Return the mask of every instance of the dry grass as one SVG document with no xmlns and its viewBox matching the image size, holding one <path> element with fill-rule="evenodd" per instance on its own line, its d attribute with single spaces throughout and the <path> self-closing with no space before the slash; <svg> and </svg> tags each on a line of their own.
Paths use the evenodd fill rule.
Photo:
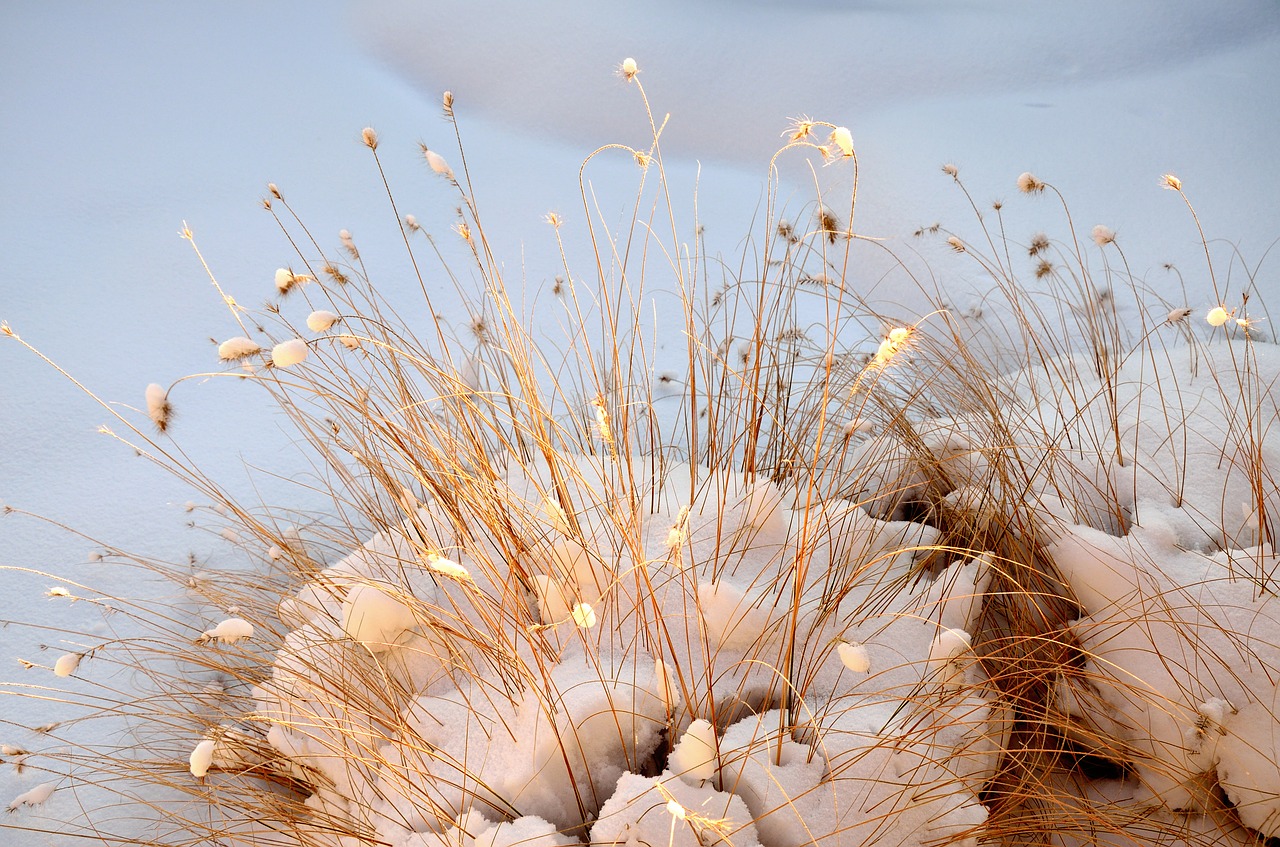
<svg viewBox="0 0 1280 847">
<path fill-rule="evenodd" d="M 173 384 L 150 410 L 163 436 L 108 404 L 118 438 L 179 476 L 219 509 L 257 565 L 186 584 L 187 609 L 68 586 L 72 597 L 117 609 L 121 639 L 47 632 L 49 642 L 73 640 L 94 693 L 23 685 L 9 693 L 79 702 L 86 717 L 45 734 L 56 754 L 34 760 L 102 802 L 71 826 L 74 834 L 102 843 L 393 844 L 410 830 L 444 830 L 470 811 L 497 822 L 539 812 L 571 839 L 585 839 L 625 770 L 657 785 L 661 838 L 786 843 L 1216 843 L 1239 828 L 1212 784 L 1192 793 L 1207 815 L 1194 821 L 1115 799 L 1160 760 L 1117 728 L 1099 690 L 1121 688 L 1171 712 L 1184 707 L 1095 665 L 1074 622 L 1087 612 L 1053 556 L 1066 524 L 1082 524 L 1120 538 L 1132 532 L 1139 479 L 1163 484 L 1173 509 L 1183 505 L 1192 448 L 1175 368 L 1209 369 L 1202 337 L 1130 273 L 1118 243 L 1086 248 L 1063 201 L 1065 239 L 1018 247 L 1005 233 L 1004 210 L 977 216 L 977 237 L 936 229 L 995 283 L 982 318 L 957 313 L 902 261 L 899 277 L 928 295 L 934 311 L 908 319 L 873 313 L 855 292 L 856 257 L 886 248 L 853 230 L 858 160 L 834 125 L 799 120 L 779 155 L 852 171 L 851 197 L 816 197 L 806 225 L 784 223 L 770 191 L 754 276 L 722 274 L 683 233 L 662 163 L 661 133 L 634 69 L 629 73 L 653 129 L 643 146 L 609 145 L 587 157 L 629 156 L 639 183 L 628 230 L 611 232 L 582 181 L 586 232 L 552 231 L 590 243 L 591 267 L 569 268 L 533 310 L 514 300 L 474 200 L 460 138 L 455 172 L 431 149 L 426 163 L 454 191 L 454 231 L 433 238 L 388 197 L 422 300 L 390 303 L 350 235 L 327 248 L 274 185 L 265 205 L 296 251 L 276 304 L 248 312 L 209 274 L 238 329 L 260 347 L 218 374 L 268 391 L 304 443 L 331 512 L 298 532 L 288 513 L 246 505 L 184 459 L 166 409 L 194 386 Z M 1256 328 L 1241 310 L 1227 366 L 1212 373 L 1229 414 L 1222 456 L 1250 492 L 1253 529 L 1239 533 L 1192 514 L 1222 549 L 1272 544 L 1275 483 L 1266 464 L 1271 392 L 1256 361 Z M 717 729 L 716 773 L 701 788 L 747 797 L 745 820 L 730 805 L 695 813 L 659 778 L 687 727 L 701 718 Z M 655 370 L 653 298 L 680 306 L 656 323 L 681 325 L 687 364 L 681 373 Z M 938 625 L 967 602 L 972 649 L 942 660 L 927 655 Z M 433 291 L 478 281 L 465 333 L 436 318 Z M 773 778 L 774 769 L 818 762 L 819 782 L 791 796 L 758 787 Z M 253 639 L 226 644 L 191 623 L 233 610 L 253 626 Z M 877 651 L 869 675 L 841 671 L 836 640 L 854 632 Z M 515 746 L 543 769 L 524 784 L 501 779 L 491 760 Z M 340 617 L 365 595 L 405 625 L 374 631 Z M 1133 473 L 1140 424 L 1169 432 L 1149 476 Z M 129 735 L 79 747 L 93 715 L 125 716 Z M 216 742 L 208 777 L 192 777 L 186 759 L 201 738 Z M 1239 568 L 1261 594 L 1275 589 L 1262 552 Z M 867 806 L 823 829 L 832 799 L 861 793 Z M 306 339 L 306 361 L 282 368 L 269 351 L 290 339 Z M 319 309 L 339 317 L 330 329 L 308 332 L 298 317 Z M 1133 391 L 1131 363 L 1166 362 L 1142 378 L 1155 394 Z M 121 561 L 167 578 L 182 567 L 138 557 Z M 1222 645 L 1244 638 L 1209 607 Z M 551 310 L 568 331 L 558 344 L 544 340 Z M 1036 203 L 1062 199 L 1053 186 L 1035 180 Z M 979 557 L 982 578 L 950 565 Z M 937 815 L 981 804 L 982 818 Z M 333 570 L 334 551 L 355 551 L 346 569 Z M 381 174 L 377 135 L 363 137 Z M 1080 710 L 1063 711 L 1064 685 Z M 1184 635 L 1187 613 L 1167 616 Z M 156 811 L 153 829 L 130 829 Z"/>
</svg>

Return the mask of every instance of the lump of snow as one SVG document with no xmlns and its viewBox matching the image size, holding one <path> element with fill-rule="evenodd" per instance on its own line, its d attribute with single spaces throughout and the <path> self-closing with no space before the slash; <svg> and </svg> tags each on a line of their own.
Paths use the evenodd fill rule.
<svg viewBox="0 0 1280 847">
<path fill-rule="evenodd" d="M 300 363 L 305 360 L 308 354 L 308 349 L 305 341 L 295 338 L 280 343 L 274 346 L 271 353 L 271 359 L 274 366 L 280 368 L 287 368 Z"/>
<path fill-rule="evenodd" d="M 255 342 L 247 337 L 237 336 L 228 339 L 219 344 L 218 349 L 219 358 L 224 361 L 238 361 L 260 353 L 262 348 Z"/>
<path fill-rule="evenodd" d="M 42 804 L 47 801 L 56 788 L 55 782 L 47 782 L 36 786 L 14 798 L 6 807 L 8 812 L 12 813 L 24 806 L 34 807 Z"/>
<path fill-rule="evenodd" d="M 694 720 L 670 754 L 669 765 L 670 770 L 690 785 L 697 785 L 713 776 L 718 768 L 716 736 L 714 727 L 705 719 Z"/>
<path fill-rule="evenodd" d="M 198 778 L 203 777 L 207 774 L 212 763 L 215 745 L 215 741 L 211 739 L 204 739 L 197 744 L 190 754 L 189 759 L 189 768 L 192 775 Z"/>
<path fill-rule="evenodd" d="M 864 674 L 868 673 L 870 669 L 870 657 L 866 646 L 860 643 L 854 643 L 843 641 L 836 647 L 839 658 L 844 667 L 855 673 Z"/>
<path fill-rule="evenodd" d="M 84 654 L 72 653 L 62 655 L 56 662 L 53 669 L 56 676 L 61 677 L 68 677 L 76 671 L 80 662 Z"/>
<path fill-rule="evenodd" d="M 415 627 L 417 622 L 412 609 L 405 601 L 404 593 L 389 585 L 378 583 L 366 583 L 353 586 L 344 600 L 341 613 L 341 628 L 348 636 L 375 653 L 386 651 L 407 631 Z"/>
<path fill-rule="evenodd" d="M 339 316 L 331 311 L 323 310 L 315 310 L 306 318 L 306 324 L 311 331 L 319 333 L 328 330 L 340 320 Z"/>
<path fill-rule="evenodd" d="M 238 617 L 233 617 L 222 621 L 217 626 L 204 632 L 199 641 L 220 640 L 230 645 L 241 639 L 252 638 L 254 634 L 254 627 L 248 622 Z"/>
</svg>

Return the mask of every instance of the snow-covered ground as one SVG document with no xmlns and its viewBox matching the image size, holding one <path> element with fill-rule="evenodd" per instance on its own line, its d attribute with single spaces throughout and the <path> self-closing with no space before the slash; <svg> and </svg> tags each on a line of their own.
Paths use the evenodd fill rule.
<svg viewBox="0 0 1280 847">
<path fill-rule="evenodd" d="M 767 162 L 790 118 L 803 114 L 851 127 L 862 170 L 858 229 L 912 249 L 912 230 L 937 221 L 958 227 L 972 216 L 939 165 L 954 162 L 980 201 L 1016 196 L 1015 176 L 1029 169 L 1063 189 L 1080 226 L 1103 222 L 1118 231 L 1134 271 L 1154 288 L 1177 286 L 1161 263 L 1178 265 L 1198 313 L 1212 305 L 1193 224 L 1177 196 L 1157 184 L 1165 171 L 1179 175 L 1210 236 L 1237 244 L 1251 269 L 1280 235 L 1280 172 L 1270 162 L 1280 120 L 1280 16 L 1273 3 L 1143 3 L 1009 4 L 993 2 L 632 4 L 606 13 L 591 3 L 557 3 L 531 11 L 515 0 L 476 11 L 470 3 L 224 4 L 201 10 L 153 4 L 106 9 L 93 4 L 9 6 L 0 29 L 0 246 L 0 318 L 106 400 L 141 406 L 143 386 L 211 368 L 211 337 L 226 337 L 227 318 L 179 228 L 188 221 L 218 278 L 238 293 L 269 292 L 271 274 L 290 254 L 259 202 L 274 181 L 318 234 L 351 228 L 366 254 L 391 253 L 396 232 L 359 129 L 375 125 L 402 211 L 447 217 L 449 199 L 416 158 L 416 141 L 448 147 L 439 93 L 454 90 L 476 193 L 511 278 L 542 286 L 556 273 L 556 252 L 542 216 L 551 208 L 580 219 L 577 166 L 600 143 L 645 141 L 642 111 L 613 69 L 624 56 L 636 56 L 656 112 L 672 114 L 664 142 L 676 189 L 694 194 L 711 243 L 734 256 L 762 201 Z M 64 580 L 110 581 L 111 559 L 91 561 L 107 544 L 181 562 L 219 550 L 213 515 L 182 512 L 189 491 L 94 430 L 109 417 L 32 354 L 0 341 L 0 502 L 70 525 L 88 540 L 18 514 L 0 519 L 0 565 L 51 571 Z M 278 418 L 244 392 L 216 381 L 180 387 L 182 445 L 202 467 L 240 492 L 251 492 L 245 464 L 288 473 L 288 439 Z M 5 570 L 0 618 L 46 623 L 52 630 L 0 629 L 0 679 L 41 684 L 16 658 L 53 666 L 61 629 L 84 626 L 82 611 L 45 596 L 49 578 Z M 66 706 L 4 696 L 0 742 L 25 748 L 42 743 L 18 727 L 58 720 Z M 1022 208 L 1018 240 L 1060 221 L 1048 203 Z M 591 173 L 601 195 L 628 190 L 634 171 L 607 166 Z M 46 779 L 0 768 L 0 799 L 6 802 Z M 799 206 L 813 194 L 801 174 L 789 174 L 781 196 Z M 1280 296 L 1270 259 L 1255 280 L 1262 299 Z M 38 831 L 6 830 L 7 844 L 43 844 Z M 266 502 L 287 489 L 260 475 L 254 480 Z M 69 814 L 56 792 L 44 808 Z M 1230 283 L 1237 294 L 1245 282 L 1240 265 Z"/>
</svg>

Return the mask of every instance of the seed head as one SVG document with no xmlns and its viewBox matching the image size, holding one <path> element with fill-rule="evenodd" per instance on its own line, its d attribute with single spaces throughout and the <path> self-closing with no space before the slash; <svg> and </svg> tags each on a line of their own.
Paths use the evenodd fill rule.
<svg viewBox="0 0 1280 847">
<path fill-rule="evenodd" d="M 452 91 L 446 90 L 443 94 L 442 99 L 443 107 L 446 114 L 451 114 L 453 110 L 454 98 Z"/>
<path fill-rule="evenodd" d="M 307 358 L 308 352 L 306 342 L 299 338 L 295 338 L 280 343 L 274 346 L 271 353 L 272 365 L 279 368 L 287 368 L 300 363 Z"/>
<path fill-rule="evenodd" d="M 1171 173 L 1167 173 L 1161 176 L 1161 183 L 1163 187 L 1180 192 L 1182 191 L 1182 183 L 1180 179 Z"/>
<path fill-rule="evenodd" d="M 454 173 L 444 158 L 439 154 L 423 145 L 419 147 L 429 167 L 437 174 L 451 180 L 455 178 Z"/>
<path fill-rule="evenodd" d="M 841 157 L 849 157 L 853 156 L 854 150 L 853 142 L 850 131 L 847 127 L 840 126 L 833 129 L 829 140 L 839 151 Z"/>
<path fill-rule="evenodd" d="M 311 313 L 306 320 L 307 325 L 310 330 L 317 333 L 326 331 L 338 322 L 340 318 L 337 314 L 326 310 L 316 310 Z"/>
<path fill-rule="evenodd" d="M 638 67 L 635 58 L 628 57 L 624 59 L 618 68 L 619 75 L 629 82 L 633 80 L 638 72 Z"/>
<path fill-rule="evenodd" d="M 152 383 L 147 386 L 145 393 L 148 414 L 159 432 L 166 432 L 173 415 L 172 407 L 167 397 L 167 391 L 163 386 L 157 383 Z"/>
<path fill-rule="evenodd" d="M 342 229 L 339 233 L 340 240 L 344 248 L 355 260 L 359 260 L 359 252 L 355 245 L 350 231 L 346 229 Z"/>
<path fill-rule="evenodd" d="M 1033 257 L 1037 256 L 1049 248 L 1050 244 L 1048 237 L 1043 233 L 1036 233 L 1032 238 L 1028 248 L 1029 255 Z"/>
<path fill-rule="evenodd" d="M 807 117 L 799 117 L 791 120 L 791 125 L 783 134 L 792 142 L 798 142 L 811 138 L 813 129 L 817 125 L 815 121 Z"/>
<path fill-rule="evenodd" d="M 364 144 L 372 150 L 376 150 L 378 145 L 378 137 L 376 132 L 372 127 L 367 127 L 362 130 L 362 140 Z"/>
<path fill-rule="evenodd" d="M 1100 224 L 1093 227 L 1091 233 L 1092 238 L 1098 246 L 1103 246 L 1115 242 L 1116 233 L 1108 227 Z"/>
<path fill-rule="evenodd" d="M 275 183 L 268 183 L 268 188 L 270 192 L 275 198 L 283 200 L 282 194 Z"/>
<path fill-rule="evenodd" d="M 68 677 L 76 671 L 80 662 L 84 654 L 68 653 L 59 657 L 54 666 L 54 674 L 59 677 Z"/>
<path fill-rule="evenodd" d="M 1187 307 L 1173 309 L 1169 312 L 1166 321 L 1171 324 L 1183 323 L 1191 314 L 1193 310 Z"/>
<path fill-rule="evenodd" d="M 406 214 L 404 217 L 405 226 L 411 231 L 417 231 L 420 227 L 414 215 L 412 214 Z"/>
<path fill-rule="evenodd" d="M 1221 327 L 1232 317 L 1233 313 L 1220 305 L 1210 309 L 1206 316 L 1206 320 L 1212 327 Z"/>
<path fill-rule="evenodd" d="M 947 243 L 956 252 L 961 253 L 965 252 L 965 246 L 961 239 L 954 235 L 947 238 Z"/>
<path fill-rule="evenodd" d="M 1035 193 L 1042 192 L 1045 188 L 1045 184 L 1032 174 L 1028 172 L 1024 172 L 1018 178 L 1017 183 L 1019 190 L 1025 193 Z"/>
<path fill-rule="evenodd" d="M 238 361 L 248 358 L 261 352 L 261 348 L 255 341 L 243 336 L 229 338 L 218 345 L 218 357 L 223 361 Z"/>
<path fill-rule="evenodd" d="M 958 179 L 958 170 L 957 166 L 951 163 L 946 163 L 941 168 L 944 173 L 950 176 L 954 179 Z"/>
</svg>

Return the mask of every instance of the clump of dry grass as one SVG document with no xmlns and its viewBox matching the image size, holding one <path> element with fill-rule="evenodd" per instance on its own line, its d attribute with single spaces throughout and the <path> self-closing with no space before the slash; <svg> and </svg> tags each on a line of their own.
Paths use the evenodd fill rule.
<svg viewBox="0 0 1280 847">
<path fill-rule="evenodd" d="M 75 644 L 61 670 L 103 683 L 97 694 L 26 687 L 23 696 L 66 698 L 128 721 L 128 742 L 78 746 L 79 724 L 53 730 L 63 749 L 42 765 L 113 798 L 75 823 L 74 833 L 116 843 L 311 845 L 459 843 L 504 823 L 528 843 L 813 843 L 1216 843 L 1241 831 L 1207 768 L 1184 802 L 1161 803 L 1158 779 L 1182 780 L 1160 746 L 1118 717 L 1117 696 L 1180 715 L 1180 695 L 1126 677 L 1082 619 L 1102 620 L 1063 571 L 1064 541 L 1084 531 L 1132 539 L 1154 490 L 1182 511 L 1195 452 L 1176 368 L 1202 368 L 1227 408 L 1221 457 L 1253 508 L 1239 528 L 1189 508 L 1174 529 L 1209 550 L 1258 549 L 1242 573 L 1260 596 L 1275 589 L 1269 549 L 1276 487 L 1267 468 L 1269 389 L 1243 302 L 1221 368 L 1181 313 L 1134 280 L 1114 232 L 1093 232 L 1099 255 L 1086 251 L 1063 204 L 1067 240 L 1036 236 L 1017 262 L 1001 208 L 976 237 L 931 227 L 994 282 L 986 318 L 958 313 L 902 264 L 898 273 L 934 301 L 931 312 L 909 317 L 876 314 L 856 293 L 856 251 L 885 249 L 854 229 L 858 163 L 848 128 L 801 118 L 778 155 L 851 170 L 853 192 L 838 205 L 819 195 L 805 225 L 783 221 L 770 191 L 756 275 L 713 277 L 670 200 L 660 136 L 634 61 L 620 71 L 641 97 L 652 133 L 641 146 L 609 145 L 587 157 L 627 156 L 640 170 L 630 230 L 611 232 L 583 192 L 590 270 L 561 269 L 551 302 L 530 313 L 512 296 L 475 201 L 459 134 L 457 156 L 420 149 L 458 212 L 449 235 L 429 235 L 384 186 L 421 301 L 392 303 L 347 230 L 334 248 L 310 232 L 275 184 L 264 204 L 297 253 L 276 275 L 277 302 L 251 314 L 209 273 L 235 327 L 218 348 L 225 376 L 268 391 L 306 445 L 331 512 L 299 531 L 288 513 L 248 506 L 187 462 L 179 449 L 182 384 L 147 388 L 147 411 L 159 434 L 107 404 L 120 439 L 181 477 L 225 515 L 228 536 L 256 565 L 185 580 L 185 609 L 67 586 L 68 595 L 129 619 L 110 640 L 50 632 Z M 676 304 L 686 350 L 683 372 L 656 371 L 650 311 L 657 294 Z M 462 290 L 464 276 L 480 286 L 462 332 L 435 316 L 441 279 Z M 1218 645 L 1239 646 L 1245 633 L 1205 603 Z M 1027 173 L 1017 183 L 1039 203 L 1061 194 Z M 380 174 L 386 145 L 369 129 L 361 137 Z M 1144 785 L 1155 797 L 1144 806 L 1119 797 L 1121 786 Z M 1141 625 L 1152 609 L 1135 604 L 1111 625 Z M 555 344 L 543 332 L 552 307 L 568 331 Z M 134 566 L 170 578 L 176 566 L 137 557 Z M 1145 449 L 1144 426 L 1168 430 L 1155 455 Z M 1160 619 L 1180 638 L 1191 619 L 1181 611 Z M 1200 817 L 1189 823 L 1172 812 L 1194 802 Z M 1277 645 L 1248 646 L 1266 662 Z M 571 237 L 555 215 L 554 238 Z M 444 115 L 457 128 L 451 94 Z"/>
</svg>

